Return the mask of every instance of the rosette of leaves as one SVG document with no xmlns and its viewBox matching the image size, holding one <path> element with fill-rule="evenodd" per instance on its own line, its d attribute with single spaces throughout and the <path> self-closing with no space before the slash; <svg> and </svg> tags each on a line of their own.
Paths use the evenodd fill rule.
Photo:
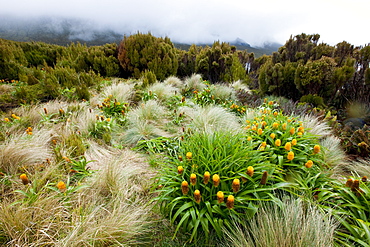
<svg viewBox="0 0 370 247">
<path fill-rule="evenodd" d="M 308 193 L 312 193 L 316 188 L 321 188 L 328 182 L 327 175 L 327 170 L 320 149 L 318 137 L 314 136 L 305 129 L 303 123 L 293 116 L 286 116 L 275 108 L 275 102 L 266 102 L 258 109 L 253 119 L 246 119 L 246 133 L 254 150 L 258 150 L 269 158 L 269 162 L 282 172 L 279 173 L 282 179 L 291 182 L 295 182 L 298 186 L 298 190 L 302 193 L 308 190 Z"/>
<path fill-rule="evenodd" d="M 214 234 L 218 237 L 222 237 L 222 228 L 230 226 L 230 220 L 243 220 L 247 216 L 252 217 L 257 210 L 256 201 L 271 200 L 273 196 L 271 192 L 279 188 L 286 187 L 290 184 L 284 182 L 281 177 L 276 175 L 277 171 L 275 166 L 271 166 L 266 155 L 253 149 L 246 141 L 244 135 L 227 132 L 216 132 L 212 134 L 201 132 L 196 132 L 189 136 L 185 136 L 179 147 L 178 156 L 169 156 L 158 178 L 157 189 L 158 195 L 155 200 L 159 202 L 161 212 L 170 219 L 171 223 L 176 225 L 175 236 L 180 229 L 190 235 L 190 242 L 204 235 L 208 240 L 210 234 Z"/>
</svg>

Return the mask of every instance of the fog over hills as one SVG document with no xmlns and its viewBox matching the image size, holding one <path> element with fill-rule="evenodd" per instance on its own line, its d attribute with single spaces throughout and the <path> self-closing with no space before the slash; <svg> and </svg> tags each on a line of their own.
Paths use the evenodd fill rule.
<svg viewBox="0 0 370 247">
<path fill-rule="evenodd" d="M 46 16 L 40 17 L 30 17 L 21 19 L 13 17 L 9 15 L 0 15 L 0 38 L 17 41 L 39 41 L 47 43 L 62 45 L 66 45 L 72 42 L 86 43 L 88 45 L 102 45 L 108 43 L 118 43 L 123 39 L 124 35 L 131 35 L 141 30 L 132 31 L 130 29 L 123 33 L 115 31 L 108 26 L 99 25 L 86 19 L 74 18 L 62 18 Z M 261 47 L 253 47 L 245 41 L 237 37 L 233 40 L 218 40 L 221 42 L 227 42 L 236 46 L 238 50 L 246 50 L 249 52 L 254 52 L 258 56 L 265 54 L 270 54 L 278 49 L 282 44 L 272 42 L 270 43 L 266 43 Z M 192 43 L 185 42 L 187 43 L 173 41 L 176 47 L 182 49 L 188 49 Z M 193 42 L 197 45 L 212 45 L 212 43 L 197 43 Z"/>
</svg>

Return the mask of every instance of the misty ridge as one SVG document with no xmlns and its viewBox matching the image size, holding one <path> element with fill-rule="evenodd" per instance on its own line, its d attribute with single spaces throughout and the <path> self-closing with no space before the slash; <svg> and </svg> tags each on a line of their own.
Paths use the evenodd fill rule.
<svg viewBox="0 0 370 247">
<path fill-rule="evenodd" d="M 119 44 L 125 35 L 132 35 L 142 30 L 131 30 L 128 24 L 122 24 L 124 31 L 105 25 L 105 26 L 87 19 L 77 18 L 56 17 L 48 16 L 19 18 L 8 15 L 0 15 L 0 38 L 16 41 L 24 42 L 35 41 L 39 41 L 51 44 L 62 45 L 67 45 L 73 42 L 79 42 L 91 46 L 97 46 L 109 43 L 114 43 Z M 233 40 L 220 40 L 236 46 L 237 50 L 247 50 L 254 53 L 258 57 L 264 54 L 269 55 L 283 45 L 275 42 L 266 42 L 261 46 L 253 47 L 245 41 L 237 37 Z M 177 41 L 173 41 L 174 45 L 180 49 L 188 50 L 192 43 Z M 213 45 L 211 43 L 205 43 L 193 42 L 199 46 Z M 154 34 L 157 31 L 153 30 Z"/>
</svg>

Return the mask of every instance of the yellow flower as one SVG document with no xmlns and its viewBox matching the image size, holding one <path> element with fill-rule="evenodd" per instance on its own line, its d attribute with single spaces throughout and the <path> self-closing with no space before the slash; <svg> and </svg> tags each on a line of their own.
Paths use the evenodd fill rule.
<svg viewBox="0 0 370 247">
<path fill-rule="evenodd" d="M 192 153 L 191 152 L 187 152 L 186 154 L 186 158 L 190 160 L 191 158 L 192 160 Z"/>
<path fill-rule="evenodd" d="M 9 118 L 5 118 L 5 120 L 4 118 L 5 122 L 10 122 Z"/>
<path fill-rule="evenodd" d="M 107 118 L 106 121 L 109 122 L 111 121 L 111 118 Z"/>
<path fill-rule="evenodd" d="M 305 164 L 306 169 L 307 168 L 311 168 L 313 164 L 313 161 L 312 160 L 308 160 Z"/>
<path fill-rule="evenodd" d="M 292 143 L 293 147 L 295 145 L 297 145 L 297 140 L 295 139 L 293 139 L 291 143 Z"/>
<path fill-rule="evenodd" d="M 286 149 L 284 150 L 290 151 L 291 149 L 291 142 L 287 142 L 284 147 Z"/>
<path fill-rule="evenodd" d="M 180 174 L 182 174 L 184 170 L 183 166 L 178 166 L 177 169 L 178 170 L 178 174 L 182 175 Z"/>
<path fill-rule="evenodd" d="M 204 174 L 203 181 L 204 184 L 208 184 L 210 178 L 210 174 L 207 170 Z"/>
<path fill-rule="evenodd" d="M 215 187 L 219 187 L 218 186 L 220 182 L 220 178 L 218 174 L 214 174 L 212 177 L 213 183 Z"/>
<path fill-rule="evenodd" d="M 292 120 L 291 119 L 287 119 L 287 122 L 290 123 L 291 123 Z"/>
<path fill-rule="evenodd" d="M 189 191 L 189 186 L 187 181 L 183 181 L 181 185 L 181 188 L 183 195 L 187 195 Z"/>
<path fill-rule="evenodd" d="M 298 128 L 298 132 L 304 133 L 304 128 L 305 127 L 301 126 Z"/>
<path fill-rule="evenodd" d="M 266 147 L 267 143 L 266 142 L 262 142 L 261 145 L 261 147 Z"/>
<path fill-rule="evenodd" d="M 274 104 L 274 102 L 272 101 L 270 101 L 269 100 L 268 105 L 270 105 L 270 106 Z"/>
<path fill-rule="evenodd" d="M 251 178 L 253 176 L 254 172 L 254 168 L 252 166 L 248 166 L 247 171 L 247 176 L 248 174 Z"/>
<path fill-rule="evenodd" d="M 58 188 L 60 192 L 64 192 L 66 189 L 66 185 L 63 181 L 59 181 L 57 184 L 57 188 Z"/>
<path fill-rule="evenodd" d="M 262 135 L 263 131 L 260 127 L 257 132 L 259 134 L 257 135 Z"/>
<path fill-rule="evenodd" d="M 287 158 L 290 162 L 291 161 L 294 159 L 294 153 L 295 152 L 292 151 L 288 152 Z"/>
<path fill-rule="evenodd" d="M 234 193 L 238 192 L 240 188 L 240 180 L 238 179 L 234 179 L 232 184 L 232 188 Z"/>
<path fill-rule="evenodd" d="M 252 137 L 250 136 L 248 136 L 247 141 L 251 141 L 252 139 Z"/>
<path fill-rule="evenodd" d="M 320 152 L 320 146 L 319 145 L 315 145 L 314 148 L 314 154 L 316 154 Z"/>
<path fill-rule="evenodd" d="M 197 204 L 198 203 L 199 204 L 201 200 L 201 194 L 199 190 L 195 190 L 194 193 L 194 198 Z"/>
<path fill-rule="evenodd" d="M 283 123 L 282 128 L 284 131 L 285 131 L 287 127 L 287 123 Z"/>
<path fill-rule="evenodd" d="M 282 140 L 278 139 L 275 141 L 275 144 L 278 148 L 281 144 L 281 141 Z"/>
<path fill-rule="evenodd" d="M 254 125 L 252 128 L 253 131 L 256 131 L 257 129 L 256 125 L 255 127 Z"/>
<path fill-rule="evenodd" d="M 26 174 L 21 174 L 20 176 L 20 180 L 21 179 L 23 184 L 26 185 L 30 183 L 30 181 L 27 176 Z"/>
<path fill-rule="evenodd" d="M 13 116 L 11 117 L 16 119 L 18 117 L 14 114 L 10 115 Z"/>
<path fill-rule="evenodd" d="M 179 161 L 182 161 L 183 160 L 182 156 L 178 156 Z"/>
<path fill-rule="evenodd" d="M 291 128 L 289 132 L 291 133 L 289 134 L 293 135 L 295 132 L 295 128 L 293 128 L 295 127 Z"/>
<path fill-rule="evenodd" d="M 274 114 L 272 115 L 277 116 L 278 114 L 278 112 L 276 111 L 272 113 Z"/>
<path fill-rule="evenodd" d="M 226 205 L 228 209 L 232 209 L 234 206 L 234 197 L 233 195 L 229 195 L 227 198 L 227 200 Z"/>
<path fill-rule="evenodd" d="M 272 125 L 273 128 L 276 129 L 278 128 L 279 124 L 276 122 L 275 121 Z"/>
<path fill-rule="evenodd" d="M 193 184 L 193 187 L 196 183 L 196 174 L 192 173 L 190 176 L 190 182 L 192 186 Z"/>
<path fill-rule="evenodd" d="M 222 191 L 218 191 L 217 193 L 217 197 L 218 203 L 222 203 L 224 200 L 224 193 Z"/>
<path fill-rule="evenodd" d="M 303 133 L 302 132 L 298 132 L 297 134 L 299 137 L 303 135 Z"/>
<path fill-rule="evenodd" d="M 276 134 L 275 133 L 271 133 L 270 136 L 273 140 L 276 136 Z"/>
<path fill-rule="evenodd" d="M 262 121 L 261 124 L 264 128 L 267 124 L 267 122 L 266 121 Z"/>
</svg>

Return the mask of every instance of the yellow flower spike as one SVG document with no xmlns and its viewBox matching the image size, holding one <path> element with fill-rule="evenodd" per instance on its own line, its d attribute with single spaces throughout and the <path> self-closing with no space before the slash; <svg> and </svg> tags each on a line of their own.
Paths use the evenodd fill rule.
<svg viewBox="0 0 370 247">
<path fill-rule="evenodd" d="M 18 117 L 14 114 L 11 114 L 11 117 L 15 119 Z"/>
<path fill-rule="evenodd" d="M 190 182 L 192 186 L 193 184 L 193 187 L 196 183 L 196 174 L 192 173 L 190 176 Z"/>
<path fill-rule="evenodd" d="M 291 149 L 291 144 L 292 146 L 291 142 L 287 142 L 284 147 L 286 149 L 284 150 L 290 151 Z"/>
<path fill-rule="evenodd" d="M 198 205 L 201 201 L 201 194 L 199 190 L 198 189 L 194 191 L 194 198 L 197 204 L 198 202 Z"/>
<path fill-rule="evenodd" d="M 233 195 L 229 195 L 227 198 L 227 200 L 226 205 L 228 209 L 232 209 L 234 206 L 234 200 L 235 200 Z"/>
<path fill-rule="evenodd" d="M 281 146 L 281 140 L 279 139 L 278 138 L 275 142 L 275 144 L 277 147 Z"/>
<path fill-rule="evenodd" d="M 306 169 L 307 168 L 311 168 L 313 165 L 313 161 L 312 160 L 308 160 L 305 164 Z"/>
<path fill-rule="evenodd" d="M 291 136 L 292 135 L 295 133 L 295 129 L 296 128 L 292 127 L 289 132 L 290 132 Z"/>
<path fill-rule="evenodd" d="M 203 181 L 204 184 L 208 184 L 208 183 L 210 179 L 210 174 L 207 170 L 204 174 Z"/>
<path fill-rule="evenodd" d="M 232 183 L 232 188 L 234 193 L 238 192 L 240 189 L 240 180 L 238 179 L 234 179 Z"/>
<path fill-rule="evenodd" d="M 218 174 L 215 174 L 212 176 L 213 184 L 215 187 L 218 187 L 220 182 L 220 178 Z"/>
<path fill-rule="evenodd" d="M 259 134 L 257 135 L 262 135 L 263 131 L 260 127 L 257 132 Z"/>
<path fill-rule="evenodd" d="M 59 181 L 57 184 L 57 188 L 58 188 L 60 192 L 65 192 L 66 190 L 66 185 L 63 181 Z"/>
<path fill-rule="evenodd" d="M 5 118 L 5 120 L 4 118 L 5 122 L 10 122 L 9 118 Z"/>
<path fill-rule="evenodd" d="M 272 125 L 273 128 L 276 129 L 278 128 L 279 124 L 276 122 L 275 121 Z"/>
<path fill-rule="evenodd" d="M 291 142 L 293 146 L 297 145 L 297 140 L 295 139 L 293 139 L 292 142 Z"/>
<path fill-rule="evenodd" d="M 276 134 L 275 133 L 271 133 L 270 136 L 273 140 L 276 136 Z"/>
<path fill-rule="evenodd" d="M 178 166 L 177 168 L 178 174 L 182 175 L 180 174 L 182 174 L 184 170 L 183 166 Z"/>
<path fill-rule="evenodd" d="M 319 153 L 321 148 L 320 147 L 319 145 L 315 145 L 313 151 L 314 151 L 314 155 L 315 154 Z"/>
<path fill-rule="evenodd" d="M 191 152 L 187 152 L 186 154 L 186 158 L 189 160 L 192 159 L 192 153 Z"/>
<path fill-rule="evenodd" d="M 260 182 L 261 185 L 266 185 L 267 181 L 268 173 L 267 171 L 264 171 Z"/>
<path fill-rule="evenodd" d="M 301 126 L 298 128 L 298 132 L 304 133 L 304 128 L 305 127 Z"/>
<path fill-rule="evenodd" d="M 223 202 L 224 202 L 224 193 L 222 191 L 218 191 L 217 194 L 217 200 L 219 204 Z"/>
<path fill-rule="evenodd" d="M 290 162 L 291 161 L 294 159 L 294 153 L 295 152 L 292 151 L 288 152 L 287 158 Z"/>
<path fill-rule="evenodd" d="M 254 168 L 252 166 L 248 166 L 247 169 L 247 175 L 250 175 L 248 176 L 253 177 L 254 173 Z"/>
<path fill-rule="evenodd" d="M 187 181 L 183 181 L 181 185 L 182 194 L 185 195 L 187 195 L 189 191 L 189 186 Z"/>
<path fill-rule="evenodd" d="M 21 180 L 24 185 L 26 185 L 30 183 L 30 181 L 27 176 L 26 174 L 21 174 L 20 177 Z"/>
<path fill-rule="evenodd" d="M 252 137 L 250 136 L 248 136 L 247 141 L 251 141 L 252 139 Z"/>
</svg>

